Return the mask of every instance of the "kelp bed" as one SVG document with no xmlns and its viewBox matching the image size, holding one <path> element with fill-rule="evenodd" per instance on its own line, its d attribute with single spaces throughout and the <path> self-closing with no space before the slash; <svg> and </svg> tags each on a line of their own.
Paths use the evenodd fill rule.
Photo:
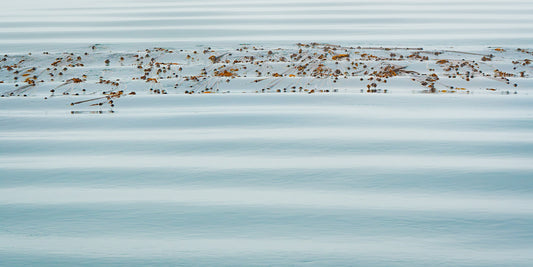
<svg viewBox="0 0 533 267">
<path fill-rule="evenodd" d="M 0 62 L 0 97 L 15 97 L 41 96 L 46 99 L 59 96 L 79 96 L 80 100 L 72 101 L 71 105 L 86 104 L 97 106 L 114 106 L 114 100 L 123 96 L 140 94 L 181 94 L 244 93 L 358 93 L 373 94 L 402 93 L 459 94 L 485 93 L 498 94 L 523 94 L 533 85 L 531 81 L 533 50 L 520 48 L 485 48 L 480 51 L 460 51 L 452 49 L 430 49 L 407 47 L 351 47 L 320 43 L 309 43 L 287 48 L 268 48 L 243 44 L 235 48 L 214 49 L 209 47 L 193 50 L 155 48 L 132 52 L 120 52 L 104 45 L 93 45 L 81 51 L 54 53 L 45 51 L 36 53 L 2 55 Z"/>
</svg>

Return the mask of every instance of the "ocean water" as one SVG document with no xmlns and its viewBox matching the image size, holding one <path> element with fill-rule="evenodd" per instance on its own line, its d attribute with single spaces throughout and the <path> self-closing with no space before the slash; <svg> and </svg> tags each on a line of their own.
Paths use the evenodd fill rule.
<svg viewBox="0 0 533 267">
<path fill-rule="evenodd" d="M 0 19 L 0 51 L 24 51 L 61 50 L 74 47 L 84 47 L 97 43 L 111 45 L 117 50 L 129 48 L 144 48 L 158 46 L 182 48 L 198 45 L 220 47 L 233 46 L 240 43 L 280 45 L 288 46 L 298 42 L 326 42 L 339 44 L 358 45 L 465 47 L 506 46 L 530 48 L 533 40 L 533 3 L 528 0 L 496 1 L 492 0 L 440 1 L 428 1 L 410 0 L 405 1 L 383 0 L 372 1 L 352 0 L 317 1 L 313 0 L 275 0 L 267 1 L 245 0 L 216 1 L 212 0 L 190 1 L 181 0 L 171 1 L 123 1 L 83 0 L 73 1 L 51 0 L 46 1 L 26 0 L 3 3 L 3 13 Z"/>
<path fill-rule="evenodd" d="M 275 95 L 232 94 L 228 95 L 194 95 L 140 96 L 121 99 L 115 113 L 93 114 L 71 114 L 64 98 L 54 98 L 46 102 L 39 99 L 10 98 L 0 104 L 0 215 L 0 264 L 5 266 L 40 265 L 267 265 L 452 266 L 528 266 L 532 263 L 533 185 L 533 110 L 530 96 L 506 96 L 476 95 L 462 96 L 325 94 L 321 95 Z"/>
<path fill-rule="evenodd" d="M 504 266 L 533 266 L 533 97 L 527 94 L 503 95 L 340 94 L 231 94 L 209 95 L 142 95 L 120 98 L 112 113 L 105 109 L 100 112 L 68 105 L 77 98 L 56 97 L 43 101 L 42 96 L 0 99 L 0 266 L 196 266 Z M 478 48 L 492 46 L 531 48 L 533 37 L 533 4 L 529 1 L 328 1 L 228 1 L 22 1 L 5 3 L 0 23 L 0 53 L 81 50 L 99 42 L 119 52 L 158 46 L 192 48 L 208 44 L 226 48 L 243 43 L 291 47 L 295 42 L 317 41 L 355 45 L 370 45 Z"/>
</svg>

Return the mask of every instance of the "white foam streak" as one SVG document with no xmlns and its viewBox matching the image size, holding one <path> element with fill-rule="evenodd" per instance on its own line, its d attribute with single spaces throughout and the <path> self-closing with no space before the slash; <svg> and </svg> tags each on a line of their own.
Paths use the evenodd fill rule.
<svg viewBox="0 0 533 267">
<path fill-rule="evenodd" d="M 70 141 L 93 142 L 101 141 L 112 142 L 138 142 L 143 141 L 150 137 L 156 138 L 161 142 L 184 141 L 201 141 L 260 140 L 282 141 L 323 140 L 334 137 L 338 141 L 359 141 L 363 142 L 376 141 L 393 141 L 448 142 L 453 143 L 457 142 L 476 143 L 533 143 L 533 133 L 529 131 L 486 131 L 436 130 L 420 128 L 373 128 L 369 127 L 359 128 L 337 128 L 333 127 L 323 128 L 296 128 L 278 128 L 274 129 L 264 128 L 255 129 L 237 128 L 230 128 L 172 129 L 137 129 L 100 131 L 94 130 L 74 131 L 70 130 L 60 131 L 36 131 L 26 132 L 22 131 L 12 132 L 6 131 L 0 132 L 0 141 Z"/>
<path fill-rule="evenodd" d="M 485 194 L 480 196 L 473 193 L 465 194 L 427 193 L 412 193 L 382 192 L 378 193 L 359 191 L 290 190 L 279 188 L 272 189 L 264 188 L 183 188 L 179 187 L 169 188 L 113 188 L 109 189 L 74 187 L 69 188 L 55 187 L 15 187 L 13 188 L 0 188 L 0 205 L 25 204 L 48 205 L 83 203 L 114 203 L 118 202 L 139 203 L 170 203 L 205 206 L 263 206 L 293 208 L 328 209 L 355 209 L 454 212 L 500 213 L 523 214 L 533 214 L 533 199 L 524 197 Z"/>
<path fill-rule="evenodd" d="M 280 24 L 267 23 L 263 24 L 229 24 L 207 25 L 185 25 L 163 26 L 90 26 L 83 27 L 79 26 L 51 27 L 26 27 L 0 28 L 0 33 L 22 33 L 45 32 L 107 32 L 126 31 L 163 30 L 225 30 L 229 29 L 236 30 L 252 30 L 256 31 L 287 30 L 337 30 L 353 30 L 358 27 L 362 27 L 362 24 L 322 24 L 318 25 L 302 24 Z M 400 30 L 408 27 L 410 31 L 419 30 L 446 30 L 450 29 L 463 30 L 465 25 L 457 23 L 452 25 L 418 24 L 405 24 L 401 25 L 393 24 L 365 24 L 364 28 L 368 30 L 376 30 L 374 31 L 395 29 Z M 479 30 L 509 30 L 508 25 L 496 24 L 469 24 L 469 27 Z M 533 25 L 524 24 L 522 25 L 516 25 L 513 30 L 533 29 Z"/>
<path fill-rule="evenodd" d="M 412 261 L 414 257 L 419 260 L 444 262 L 453 265 L 474 261 L 482 264 L 507 263 L 512 262 L 516 264 L 526 263 L 532 260 L 529 252 L 530 248 L 518 248 L 502 250 L 497 250 L 488 248 L 466 251 L 453 246 L 453 242 L 448 237 L 440 236 L 431 239 L 404 237 L 388 237 L 383 240 L 381 236 L 371 237 L 358 237 L 351 240 L 334 240 L 326 238 L 301 239 L 287 238 L 239 238 L 185 239 L 177 237 L 149 238 L 141 236 L 114 237 L 30 237 L 15 235 L 0 235 L 0 250 L 9 252 L 46 254 L 91 257 L 111 257 L 141 259 L 157 259 L 165 258 L 174 259 L 206 255 L 210 257 L 233 256 L 262 259 L 260 255 L 276 253 L 288 253 L 310 259 L 317 257 L 354 257 L 370 257 L 381 258 L 383 254 L 395 260 L 406 261 Z M 270 256 L 269 261 L 283 265 L 285 256 L 280 255 L 277 262 Z M 219 260 L 213 259 L 211 264 L 220 264 Z"/>
<path fill-rule="evenodd" d="M 83 169 L 127 169 L 131 170 L 152 169 L 193 169 L 216 170 L 238 170 L 271 169 L 283 170 L 292 169 L 369 169 L 374 168 L 394 170 L 420 170 L 424 169 L 430 170 L 495 171 L 510 170 L 533 171 L 533 158 L 507 157 L 481 157 L 422 155 L 384 155 L 376 154 L 340 156 L 331 155 L 325 156 L 297 156 L 285 157 L 281 156 L 275 157 L 271 155 L 238 156 L 226 155 L 222 156 L 214 155 L 173 155 L 163 156 L 138 154 L 140 155 L 80 155 L 72 154 L 67 156 L 55 155 L 45 156 L 0 156 L 0 169 L 23 169 L 27 170 L 74 169 L 80 168 L 79 163 L 83 162 Z"/>
</svg>

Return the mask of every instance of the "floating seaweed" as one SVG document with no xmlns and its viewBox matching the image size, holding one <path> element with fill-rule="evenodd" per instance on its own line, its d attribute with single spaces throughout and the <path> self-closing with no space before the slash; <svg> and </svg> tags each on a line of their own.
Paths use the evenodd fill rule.
<svg viewBox="0 0 533 267">
<path fill-rule="evenodd" d="M 108 52 L 106 47 L 99 45 L 91 46 L 89 51 L 15 55 L 5 55 L 0 60 L 0 90 L 2 97 L 35 95 L 43 88 L 53 96 L 62 95 L 81 96 L 123 91 L 133 87 L 136 92 L 155 94 L 170 94 L 174 93 L 197 94 L 225 93 L 235 91 L 266 93 L 333 93 L 342 90 L 346 92 L 382 93 L 396 90 L 398 81 L 411 81 L 414 92 L 437 93 L 469 93 L 474 90 L 490 92 L 484 88 L 493 88 L 502 91 L 519 86 L 522 80 L 531 78 L 532 51 L 526 49 L 492 48 L 479 52 L 448 50 L 427 50 L 417 47 L 353 47 L 314 42 L 305 44 L 300 43 L 294 48 L 273 48 L 267 49 L 250 45 L 243 45 L 233 49 L 215 49 L 208 47 L 197 50 L 170 49 L 158 47 L 134 52 L 116 53 Z M 127 96 L 134 91 L 123 93 Z M 463 91 L 457 88 L 470 88 Z M 465 82 L 473 84 L 468 87 Z M 483 85 L 476 81 L 484 81 Z"/>
</svg>

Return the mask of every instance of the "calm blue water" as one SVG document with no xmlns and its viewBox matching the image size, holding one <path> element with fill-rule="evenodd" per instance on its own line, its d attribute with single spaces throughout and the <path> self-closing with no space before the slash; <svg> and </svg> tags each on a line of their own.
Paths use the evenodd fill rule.
<svg viewBox="0 0 533 267">
<path fill-rule="evenodd" d="M 141 49 L 157 46 L 181 48 L 188 48 L 197 46 L 230 47 L 243 43 L 263 45 L 289 46 L 298 42 L 321 42 L 351 45 L 450 47 L 470 47 L 503 46 L 531 48 L 533 39 L 533 2 L 526 0 L 498 1 L 491 0 L 443 1 L 424 2 L 413 0 L 404 1 L 382 0 L 375 1 L 351 0 L 316 1 L 312 0 L 275 0 L 267 1 L 247 0 L 215 1 L 211 0 L 191 1 L 179 0 L 165 1 L 83 0 L 75 1 L 53 0 L 46 1 L 27 0 L 5 3 L 0 25 L 0 51 L 9 52 L 44 51 L 64 51 L 96 44 L 105 44 L 118 51 L 135 48 Z"/>
<path fill-rule="evenodd" d="M 3 99 L 0 106 L 0 266 L 112 265 L 247 265 L 464 266 L 529 266 L 533 261 L 530 251 L 533 247 L 533 179 L 533 138 L 531 96 L 495 96 L 336 95 L 234 95 L 140 97 L 122 98 L 113 114 L 70 114 L 69 99 L 57 98 L 47 102 L 16 98 Z M 411 106 L 424 106 L 424 115 L 408 112 Z M 445 107 L 464 116 L 441 116 Z M 501 116 L 492 119 L 491 109 L 503 110 Z M 196 110 L 192 112 L 180 112 L 175 109 Z M 390 110 L 390 117 L 380 115 Z"/>
<path fill-rule="evenodd" d="M 533 266 L 533 97 L 526 95 L 511 96 L 348 95 L 230 95 L 142 96 L 121 98 L 114 113 L 91 114 L 81 107 L 82 114 L 71 114 L 70 99 L 59 97 L 43 101 L 41 97 L 0 99 L 0 266 L 410 266 Z M 105 44 L 109 51 L 131 51 L 159 46 L 189 49 L 208 46 L 230 48 L 241 43 L 288 47 L 297 42 L 320 42 L 353 45 L 436 47 L 476 49 L 494 46 L 533 48 L 533 3 L 529 1 L 388 1 L 240 1 L 31 1 L 3 2 L 0 20 L 0 53 L 84 51 L 93 44 Z"/>
</svg>

